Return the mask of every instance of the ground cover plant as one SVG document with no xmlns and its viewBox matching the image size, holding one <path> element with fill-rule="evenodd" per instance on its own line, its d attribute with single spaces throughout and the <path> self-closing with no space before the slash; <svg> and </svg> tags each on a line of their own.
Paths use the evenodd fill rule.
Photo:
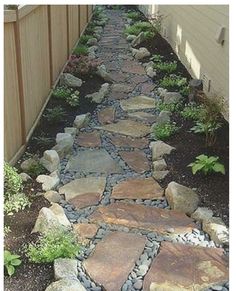
<svg viewBox="0 0 236 291">
<path fill-rule="evenodd" d="M 212 156 L 208 157 L 208 156 L 203 154 L 198 156 L 197 156 L 195 161 L 189 164 L 189 165 L 187 166 L 192 168 L 192 173 L 195 174 L 199 171 L 204 173 L 206 175 L 210 173 L 217 172 L 224 174 L 225 174 L 225 169 L 224 165 L 219 162 L 218 163 L 219 157 Z"/>
<path fill-rule="evenodd" d="M 156 106 L 157 110 L 160 111 L 164 111 L 177 112 L 181 111 L 183 107 L 183 103 L 182 101 L 169 103 L 166 103 L 161 100 L 158 100 Z"/>
<path fill-rule="evenodd" d="M 142 32 L 144 33 L 144 37 L 145 39 L 149 39 L 153 38 L 156 32 L 155 29 L 150 22 L 143 22 L 139 21 L 128 27 L 124 30 L 124 33 L 127 35 L 138 35 Z"/>
<path fill-rule="evenodd" d="M 175 123 L 167 122 L 169 123 L 158 124 L 153 127 L 153 135 L 154 139 L 159 140 L 165 141 L 166 140 L 172 135 L 177 132 L 178 128 Z"/>
<path fill-rule="evenodd" d="M 141 16 L 140 12 L 136 11 L 131 11 L 127 13 L 126 16 L 134 21 L 136 21 L 140 20 Z"/>
</svg>

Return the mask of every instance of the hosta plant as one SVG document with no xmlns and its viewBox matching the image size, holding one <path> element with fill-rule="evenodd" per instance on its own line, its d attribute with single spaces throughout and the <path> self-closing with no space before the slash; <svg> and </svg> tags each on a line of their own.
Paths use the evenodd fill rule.
<svg viewBox="0 0 236 291">
<path fill-rule="evenodd" d="M 160 61 L 154 64 L 154 69 L 155 69 L 159 72 L 167 73 L 169 74 L 174 72 L 175 70 L 176 72 L 177 67 L 177 63 L 176 61 L 170 62 L 164 62 Z"/>
<path fill-rule="evenodd" d="M 179 129 L 175 124 L 176 123 L 167 122 L 169 123 L 160 124 L 156 124 L 153 128 L 153 137 L 157 140 L 166 140 L 172 135 Z"/>
<path fill-rule="evenodd" d="M 68 97 L 67 97 L 66 101 L 70 106 L 74 107 L 79 106 L 80 101 L 80 97 L 79 96 L 80 93 L 77 89 L 75 92 Z"/>
<path fill-rule="evenodd" d="M 218 172 L 224 174 L 225 174 L 225 169 L 224 165 L 219 162 L 218 163 L 219 157 L 215 156 L 211 156 L 209 157 L 206 155 L 202 154 L 202 155 L 197 156 L 195 162 L 189 164 L 189 165 L 187 166 L 192 168 L 192 173 L 195 174 L 199 171 L 202 172 L 206 175 L 213 172 Z"/>
<path fill-rule="evenodd" d="M 5 267 L 7 272 L 9 276 L 12 276 L 15 272 L 15 268 L 21 264 L 20 256 L 15 254 L 12 254 L 10 251 L 6 250 L 4 252 L 4 267 Z"/>
<path fill-rule="evenodd" d="M 177 89 L 182 89 L 187 83 L 187 79 L 183 77 L 175 75 L 169 75 L 171 76 L 165 76 L 162 80 L 161 78 L 159 86 L 166 89 L 179 88 Z"/>
<path fill-rule="evenodd" d="M 200 120 L 202 116 L 204 110 L 204 106 L 202 105 L 198 105 L 188 104 L 190 105 L 186 105 L 182 111 L 180 113 L 181 116 L 186 119 L 195 120 Z"/>
</svg>

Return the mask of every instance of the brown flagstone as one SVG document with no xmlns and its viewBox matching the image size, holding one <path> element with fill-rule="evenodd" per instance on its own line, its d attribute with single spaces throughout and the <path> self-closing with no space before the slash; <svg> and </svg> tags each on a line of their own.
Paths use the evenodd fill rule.
<svg viewBox="0 0 236 291">
<path fill-rule="evenodd" d="M 155 84 L 151 83 L 146 83 L 142 84 L 142 86 L 141 93 L 144 94 L 149 94 L 153 91 L 156 86 Z"/>
<path fill-rule="evenodd" d="M 111 142 L 117 147 L 126 147 L 131 148 L 129 147 L 143 149 L 143 148 L 147 148 L 149 145 L 149 140 L 144 138 L 135 138 L 127 137 L 119 135 L 113 136 L 115 135 L 110 135 Z"/>
<path fill-rule="evenodd" d="M 112 107 L 108 107 L 98 112 L 98 119 L 99 121 L 102 125 L 107 124 L 114 122 L 115 118 L 115 109 Z"/>
<path fill-rule="evenodd" d="M 88 239 L 92 239 L 96 234 L 99 227 L 95 224 L 81 223 L 77 223 L 79 224 L 73 224 L 73 230 L 77 237 L 77 240 L 80 242 L 87 243 L 88 241 Z"/>
<path fill-rule="evenodd" d="M 156 122 L 157 116 L 154 115 L 146 112 L 140 111 L 136 112 L 128 113 L 129 118 L 137 119 L 151 124 L 155 122 Z"/>
<path fill-rule="evenodd" d="M 219 248 L 208 248 L 188 246 L 181 244 L 166 242 L 161 243 L 160 253 L 157 255 L 152 263 L 151 267 L 144 279 L 144 285 L 143 290 L 146 291 L 172 290 L 181 291 L 197 291 L 204 290 L 215 285 L 219 285 L 228 281 L 228 265 L 223 254 L 224 250 Z"/>
<path fill-rule="evenodd" d="M 141 65 L 134 61 L 129 60 L 125 60 L 123 63 L 123 65 L 121 69 L 124 72 L 130 73 L 134 74 L 145 75 L 146 73 L 142 65 Z"/>
<path fill-rule="evenodd" d="M 136 172 L 138 173 L 142 173 L 146 171 L 150 170 L 150 165 L 149 161 L 146 156 L 144 152 L 140 150 L 137 150 L 129 152 L 127 151 L 120 151 L 119 154 L 122 158 L 128 165 L 128 166 Z"/>
<path fill-rule="evenodd" d="M 108 98 L 109 100 L 113 100 L 126 99 L 128 97 L 128 93 L 120 92 L 111 92 L 111 93 Z"/>
<path fill-rule="evenodd" d="M 77 139 L 77 144 L 82 147 L 100 147 L 101 145 L 100 133 L 96 131 L 92 131 L 94 132 L 87 132 L 79 133 L 79 135 Z"/>
<path fill-rule="evenodd" d="M 94 252 L 88 259 L 83 262 L 86 271 L 93 280 L 98 284 L 103 286 L 104 290 L 109 291 L 114 291 L 121 290 L 122 285 L 125 283 L 129 274 L 135 266 L 135 262 L 139 257 L 142 253 L 145 245 L 146 240 L 143 236 L 135 234 L 130 233 L 118 232 L 113 232 L 105 237 L 102 241 L 97 244 Z"/>
<path fill-rule="evenodd" d="M 91 192 L 93 193 L 86 193 L 75 197 L 68 201 L 77 209 L 80 209 L 89 206 L 97 205 L 99 202 L 101 198 L 101 193 L 95 192 Z"/>
<path fill-rule="evenodd" d="M 103 222 L 118 225 L 126 226 L 131 228 L 135 228 L 152 231 L 159 233 L 164 234 L 168 233 L 170 228 L 173 228 L 175 234 L 182 234 L 187 232 L 191 232 L 196 226 L 193 222 L 193 220 L 184 214 L 173 210 L 162 209 L 160 208 L 142 205 L 132 204 L 120 202 L 116 202 L 107 206 L 99 206 L 89 218 L 91 222 L 98 223 Z"/>
<path fill-rule="evenodd" d="M 164 193 L 164 189 L 152 178 L 148 178 L 130 179 L 123 181 L 114 186 L 111 196 L 111 198 L 120 199 L 151 199 L 158 199 L 162 198 Z"/>
<path fill-rule="evenodd" d="M 110 72 L 110 77 L 116 82 L 125 82 L 125 80 L 126 80 L 128 76 L 126 74 L 119 72 L 115 71 L 113 72 L 114 71 Z"/>
<path fill-rule="evenodd" d="M 130 83 L 133 83 L 138 84 L 143 83 L 149 80 L 149 78 L 145 75 L 141 75 L 143 76 L 135 76 L 130 79 Z"/>
</svg>

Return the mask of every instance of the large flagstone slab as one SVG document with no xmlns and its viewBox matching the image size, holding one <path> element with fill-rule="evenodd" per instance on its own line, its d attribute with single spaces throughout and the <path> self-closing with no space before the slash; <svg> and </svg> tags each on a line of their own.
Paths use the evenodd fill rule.
<svg viewBox="0 0 236 291">
<path fill-rule="evenodd" d="M 128 113 L 128 116 L 133 119 L 137 119 L 141 121 L 148 122 L 146 123 L 151 123 L 151 124 L 155 122 L 156 122 L 157 116 L 154 115 L 146 112 L 140 111 L 136 112 Z"/>
<path fill-rule="evenodd" d="M 150 170 L 150 163 L 146 156 L 144 152 L 140 150 L 136 150 L 134 151 L 129 152 L 127 151 L 120 151 L 119 154 L 121 157 L 131 169 L 138 173 L 142 173 L 146 171 Z"/>
<path fill-rule="evenodd" d="M 154 260 L 150 269 L 144 279 L 144 285 L 143 290 L 146 291 L 172 290 L 181 291 L 196 291 L 205 290 L 211 286 L 218 285 L 227 281 L 228 281 L 228 266 L 223 254 L 224 249 L 214 248 L 193 247 L 181 244 L 175 244 L 168 242 L 162 242 L 160 252 Z"/>
<path fill-rule="evenodd" d="M 142 137 L 148 135 L 150 132 L 150 127 L 138 122 L 131 120 L 127 120 L 120 120 L 116 123 L 108 124 L 101 127 L 95 127 L 98 129 L 104 130 L 110 132 L 112 132 L 125 135 L 127 136 L 136 137 Z"/>
<path fill-rule="evenodd" d="M 126 226 L 130 228 L 135 228 L 152 231 L 162 234 L 168 233 L 169 229 L 174 229 L 174 234 L 181 234 L 191 232 L 193 228 L 196 228 L 196 226 L 193 222 L 193 220 L 182 213 L 172 210 L 163 209 L 159 208 L 142 205 L 132 204 L 120 202 L 116 202 L 107 206 L 99 206 L 89 218 L 91 222 L 99 223 L 103 222 L 111 224 Z"/>
<path fill-rule="evenodd" d="M 84 150 L 78 151 L 77 155 L 75 156 L 70 157 L 66 167 L 67 170 L 75 171 L 78 173 L 83 173 L 87 174 L 92 173 L 102 173 L 106 174 L 117 173 L 122 173 L 123 171 L 122 169 L 116 161 L 111 158 L 111 157 L 106 150 L 102 149 L 96 150 L 92 150 L 86 149 L 88 150 Z"/>
<path fill-rule="evenodd" d="M 69 200 L 69 204 L 70 203 L 78 210 L 89 206 L 93 206 L 98 204 L 101 198 L 101 193 L 95 192 L 91 192 L 93 193 L 88 193 L 82 194 L 73 198 Z"/>
<path fill-rule="evenodd" d="M 98 284 L 103 286 L 104 290 L 109 291 L 114 291 L 121 290 L 122 285 L 125 283 L 129 274 L 135 266 L 135 261 L 139 258 L 143 251 L 145 244 L 146 240 L 143 236 L 129 233 L 119 232 L 115 232 L 106 236 L 102 241 L 98 243 L 93 254 L 86 260 L 85 260 L 83 264 L 89 276 Z"/>
<path fill-rule="evenodd" d="M 84 147 L 99 147 L 101 146 L 101 142 L 100 135 L 98 132 L 94 131 L 95 132 L 86 132 L 80 133 L 76 141 L 79 146 Z"/>
<path fill-rule="evenodd" d="M 148 178 L 130 179 L 123 181 L 114 186 L 111 196 L 111 198 L 118 199 L 149 199 L 153 200 L 154 199 L 158 199 L 162 198 L 164 193 L 164 189 L 152 178 Z"/>
<path fill-rule="evenodd" d="M 119 135 L 110 135 L 109 137 L 113 145 L 114 145 L 117 147 L 137 148 L 141 149 L 146 148 L 149 146 L 149 140 L 144 138 L 135 138 Z"/>
<path fill-rule="evenodd" d="M 65 195 L 66 200 L 68 200 L 72 199 L 77 196 L 89 193 L 98 193 L 102 195 L 105 188 L 106 182 L 106 177 L 88 177 L 84 178 L 76 179 L 63 186 L 59 188 L 59 193 Z"/>
<path fill-rule="evenodd" d="M 133 97 L 126 100 L 121 100 L 120 102 L 121 108 L 125 111 L 134 110 L 151 109 L 155 108 L 156 107 L 155 103 L 155 99 L 153 98 L 148 97 L 144 95 L 140 95 L 140 96 Z"/>
</svg>

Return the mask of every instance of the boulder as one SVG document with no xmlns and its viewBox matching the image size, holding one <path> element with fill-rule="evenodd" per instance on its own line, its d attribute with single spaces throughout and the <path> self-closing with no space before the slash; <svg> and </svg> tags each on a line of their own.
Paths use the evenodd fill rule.
<svg viewBox="0 0 236 291">
<path fill-rule="evenodd" d="M 153 162 L 163 158 L 164 155 L 170 154 L 172 150 L 175 150 L 175 148 L 167 144 L 162 141 L 154 141 L 156 142 L 151 142 L 149 146 L 151 148 L 152 152 L 152 160 Z"/>
<path fill-rule="evenodd" d="M 36 159 L 30 158 L 26 160 L 21 163 L 21 168 L 22 170 L 27 172 L 32 166 L 36 166 L 38 165 L 38 161 L 34 160 Z"/>
<path fill-rule="evenodd" d="M 185 186 L 179 184 L 173 181 L 168 184 L 167 190 L 166 188 L 165 193 L 165 195 L 168 202 L 171 208 L 172 209 L 177 211 L 182 212 L 188 215 L 190 215 L 195 211 L 198 206 L 200 200 L 199 199 L 198 195 L 191 189 Z"/>
<path fill-rule="evenodd" d="M 77 128 L 73 127 L 66 127 L 65 129 L 64 127 L 64 132 L 70 134 L 71 134 L 72 137 L 75 137 L 77 133 Z"/>
<path fill-rule="evenodd" d="M 46 289 L 45 291 L 86 291 L 86 290 L 77 278 L 66 278 L 59 280 L 50 284 Z"/>
<path fill-rule="evenodd" d="M 93 102 L 97 103 L 101 103 L 105 97 L 108 92 L 109 88 L 109 84 L 108 83 L 104 83 L 101 87 L 99 91 L 91 94 L 86 95 L 85 98 L 89 98 L 92 99 Z"/>
<path fill-rule="evenodd" d="M 76 77 L 69 73 L 63 73 L 60 78 L 60 85 L 62 86 L 77 87 L 81 87 L 82 85 L 82 80 Z"/>
<path fill-rule="evenodd" d="M 113 82 L 113 80 L 109 73 L 108 73 L 106 68 L 104 64 L 97 67 L 97 69 L 96 74 L 102 78 L 106 81 L 109 82 Z"/>
<path fill-rule="evenodd" d="M 59 170 L 60 168 L 60 159 L 58 153 L 54 150 L 45 150 L 43 156 L 40 160 L 40 163 L 50 172 L 54 172 L 55 170 Z"/>
<path fill-rule="evenodd" d="M 44 193 L 45 200 L 46 198 L 49 202 L 58 203 L 60 202 L 61 198 L 60 194 L 56 191 L 51 190 Z"/>
<path fill-rule="evenodd" d="M 128 35 L 126 38 L 127 41 L 130 42 L 131 42 L 135 39 L 136 39 L 137 36 L 135 35 Z"/>
<path fill-rule="evenodd" d="M 55 203 L 51 203 L 54 204 L 49 208 L 43 207 L 39 212 L 39 214 L 33 229 L 31 233 L 39 232 L 42 233 L 46 233 L 56 229 L 63 229 L 68 230 L 66 229 L 71 229 L 71 225 L 64 212 L 63 208 L 59 205 Z"/>
<path fill-rule="evenodd" d="M 57 144 L 51 149 L 54 150 L 59 154 L 57 155 L 61 158 L 59 159 L 63 159 L 66 155 L 72 151 L 72 148 L 67 146 L 68 145 L 59 144 Z"/>
<path fill-rule="evenodd" d="M 72 277 L 77 278 L 78 273 L 77 264 L 77 260 L 75 259 L 63 258 L 59 258 L 54 260 L 54 276 L 56 280 L 60 280 L 60 279 Z"/>
<path fill-rule="evenodd" d="M 145 40 L 145 36 L 144 32 L 141 32 L 137 35 L 139 36 L 136 36 L 133 40 L 132 39 L 131 46 L 135 47 L 139 45 L 139 44 Z"/>
<path fill-rule="evenodd" d="M 90 118 L 91 114 L 89 113 L 85 113 L 87 114 L 77 115 L 74 121 L 74 126 L 78 129 L 80 129 L 87 126 L 88 125 L 90 121 Z"/>
<path fill-rule="evenodd" d="M 156 124 L 160 125 L 161 124 L 169 123 L 170 121 L 171 112 L 169 111 L 161 111 L 157 117 Z"/>
<path fill-rule="evenodd" d="M 58 173 L 56 170 L 49 175 L 39 175 L 36 179 L 37 182 L 42 184 L 42 189 L 45 191 L 51 190 L 56 188 L 56 186 L 58 186 L 60 182 L 60 177 L 59 179 Z"/>
<path fill-rule="evenodd" d="M 21 178 L 23 182 L 28 182 L 26 181 L 33 179 L 26 173 L 23 172 L 18 175 L 21 177 Z"/>
<path fill-rule="evenodd" d="M 152 176 L 156 181 L 160 181 L 162 180 L 168 175 L 169 171 L 168 170 L 165 170 L 161 171 L 154 171 L 152 172 Z"/>
<path fill-rule="evenodd" d="M 87 41 L 87 45 L 91 46 L 96 45 L 98 41 L 97 42 L 97 38 L 92 38 Z"/>
<path fill-rule="evenodd" d="M 210 219 L 213 215 L 213 211 L 206 207 L 198 207 L 195 211 L 191 216 L 194 220 L 197 220 L 201 222 L 204 220 L 206 220 Z"/>
<path fill-rule="evenodd" d="M 221 218 L 217 217 L 212 217 L 206 220 L 203 220 L 202 227 L 203 231 L 204 231 L 210 235 L 210 237 L 215 243 L 223 245 L 228 245 L 229 243 L 229 233 L 228 229 L 224 223 Z"/>
<path fill-rule="evenodd" d="M 146 57 L 149 57 L 150 56 L 150 52 L 144 47 L 140 47 L 142 48 L 137 49 L 139 50 L 135 49 L 131 49 L 132 55 L 136 58 L 134 59 L 140 60 Z"/>
<path fill-rule="evenodd" d="M 94 46 L 96 45 L 89 47 L 88 50 L 89 53 L 94 53 L 98 50 L 98 46 Z"/>
<path fill-rule="evenodd" d="M 180 102 L 183 98 L 181 94 L 177 92 L 172 92 L 162 91 L 162 94 L 159 96 L 162 98 L 163 102 L 167 104 L 176 103 Z"/>
<path fill-rule="evenodd" d="M 161 171 L 166 170 L 167 166 L 167 165 L 164 159 L 159 159 L 161 160 L 154 161 L 153 164 L 153 171 Z"/>
<path fill-rule="evenodd" d="M 154 67 L 147 67 L 146 69 L 146 73 L 150 78 L 154 78 L 156 75 L 156 73 L 154 69 L 152 68 Z"/>
</svg>

